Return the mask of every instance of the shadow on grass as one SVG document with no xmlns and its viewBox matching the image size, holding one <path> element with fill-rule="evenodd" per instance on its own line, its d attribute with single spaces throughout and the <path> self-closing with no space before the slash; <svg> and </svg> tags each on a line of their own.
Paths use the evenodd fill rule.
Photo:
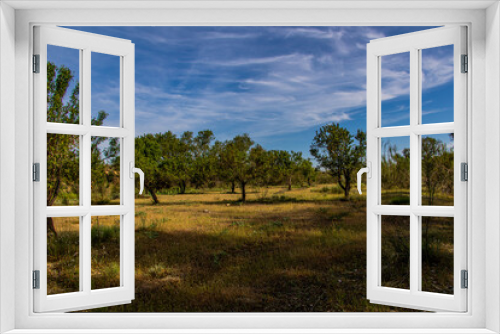
<svg viewBox="0 0 500 334">
<path fill-rule="evenodd" d="M 294 231 L 287 230 L 287 223 L 275 224 L 262 222 L 246 226 L 238 226 L 215 234 L 192 231 L 159 231 L 152 237 L 143 230 L 136 232 L 136 299 L 130 304 L 96 310 L 100 312 L 296 312 L 368 311 L 394 311 L 399 309 L 371 304 L 365 299 L 365 238 L 347 241 L 343 238 L 336 237 L 334 233 L 318 233 L 311 235 L 300 230 Z M 246 229 L 245 234 L 237 230 Z"/>
<path fill-rule="evenodd" d="M 252 199 L 242 202 L 240 199 L 236 200 L 225 200 L 203 201 L 193 201 L 189 200 L 181 201 L 173 201 L 169 202 L 163 201 L 156 204 L 144 203 L 136 204 L 136 207 L 155 205 L 153 206 L 173 206 L 206 205 L 241 205 L 248 206 L 265 204 L 266 205 L 271 205 L 283 203 L 313 203 L 352 202 L 358 204 L 366 205 L 365 197 L 356 197 L 349 200 L 345 199 L 342 197 L 337 198 L 301 199 L 285 196 L 281 196 L 274 198 Z"/>
</svg>

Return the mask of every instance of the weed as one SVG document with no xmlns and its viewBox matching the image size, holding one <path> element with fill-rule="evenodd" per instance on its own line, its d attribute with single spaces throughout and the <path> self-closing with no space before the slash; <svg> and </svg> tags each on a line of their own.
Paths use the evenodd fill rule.
<svg viewBox="0 0 500 334">
<path fill-rule="evenodd" d="M 135 216 L 136 217 L 145 217 L 147 216 L 147 212 L 143 211 L 136 211 Z"/>
<path fill-rule="evenodd" d="M 213 262 L 216 266 L 220 266 L 221 265 L 221 261 L 228 255 L 224 250 L 218 250 L 220 251 L 216 251 L 213 255 Z"/>
<path fill-rule="evenodd" d="M 167 271 L 167 269 L 163 263 L 156 263 L 147 270 L 148 275 L 152 278 L 160 278 L 164 276 Z"/>
</svg>

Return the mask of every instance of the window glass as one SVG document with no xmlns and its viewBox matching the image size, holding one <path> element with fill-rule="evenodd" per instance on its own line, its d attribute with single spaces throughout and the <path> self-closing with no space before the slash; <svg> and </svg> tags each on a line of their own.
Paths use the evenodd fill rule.
<svg viewBox="0 0 500 334">
<path fill-rule="evenodd" d="M 406 216 L 381 216 L 382 246 L 381 254 L 382 269 L 381 286 L 405 289 L 410 289 L 410 217 Z"/>
<path fill-rule="evenodd" d="M 47 122 L 80 124 L 79 98 L 80 92 L 80 50 L 52 45 L 47 45 L 47 106 Z"/>
<path fill-rule="evenodd" d="M 381 138 L 381 197 L 383 205 L 410 205 L 410 138 L 406 136 L 404 137 Z"/>
<path fill-rule="evenodd" d="M 54 134 L 47 134 L 47 206 L 70 206 L 79 205 L 79 200 L 80 186 L 79 182 L 80 170 L 79 145 L 80 137 L 76 135 Z"/>
<path fill-rule="evenodd" d="M 454 293 L 454 222 L 454 218 L 440 217 L 421 217 L 422 235 L 422 291 L 450 294 Z"/>
<path fill-rule="evenodd" d="M 116 287 L 120 287 L 120 234 L 121 216 L 92 216 L 91 221 L 92 226 L 91 233 L 91 239 L 92 249 L 91 253 L 92 271 L 91 285 L 93 290 Z"/>
<path fill-rule="evenodd" d="M 443 46 L 421 50 L 421 58 L 422 70 L 421 81 L 422 99 L 421 104 L 422 124 L 449 122 L 454 122 L 454 45 L 447 46 Z"/>
<path fill-rule="evenodd" d="M 120 205 L 120 138 L 110 137 L 112 138 L 92 136 L 92 155 L 91 159 L 92 173 L 92 182 L 91 186 L 92 192 L 92 205 Z"/>
<path fill-rule="evenodd" d="M 120 63 L 120 57 L 96 52 L 92 52 L 91 63 L 91 82 L 92 86 L 91 105 L 92 125 L 101 126 L 105 126 L 120 127 L 120 92 L 121 88 Z"/>
<path fill-rule="evenodd" d="M 397 126 L 404 126 L 410 124 L 410 93 L 409 89 L 410 81 L 410 60 L 409 52 L 396 54 L 390 55 L 380 57 L 381 61 L 381 115 L 382 127 Z"/>
<path fill-rule="evenodd" d="M 47 238 L 47 294 L 50 295 L 79 291 L 79 282 L 80 252 L 79 248 L 80 240 L 80 217 L 48 217 L 47 222 L 48 231 Z"/>
<path fill-rule="evenodd" d="M 454 206 L 454 133 L 449 134 L 429 135 L 421 136 L 421 153 L 422 159 L 421 163 L 422 195 L 422 205 L 441 206 Z"/>
</svg>

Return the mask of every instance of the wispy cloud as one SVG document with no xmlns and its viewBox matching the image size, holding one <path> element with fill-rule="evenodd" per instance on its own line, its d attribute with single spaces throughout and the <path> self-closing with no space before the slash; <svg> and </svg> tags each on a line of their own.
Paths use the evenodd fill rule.
<svg viewBox="0 0 500 334">
<path fill-rule="evenodd" d="M 209 128 L 215 131 L 219 140 L 245 131 L 253 137 L 293 138 L 293 134 L 308 131 L 312 133 L 321 125 L 331 122 L 347 124 L 365 116 L 366 94 L 366 45 L 370 40 L 422 29 L 423 27 L 410 28 L 384 27 L 123 27 L 86 27 L 85 30 L 131 39 L 136 45 L 136 133 L 172 131 L 178 133 Z M 409 94 L 408 59 L 398 55 L 384 64 L 383 97 L 387 102 L 399 99 Z M 425 90 L 445 84 L 453 78 L 453 65 L 436 51 L 427 53 L 422 79 Z M 104 88 L 96 93 L 96 103 L 114 109 L 107 97 L 108 91 Z M 398 108 L 392 110 L 396 121 Z"/>
</svg>

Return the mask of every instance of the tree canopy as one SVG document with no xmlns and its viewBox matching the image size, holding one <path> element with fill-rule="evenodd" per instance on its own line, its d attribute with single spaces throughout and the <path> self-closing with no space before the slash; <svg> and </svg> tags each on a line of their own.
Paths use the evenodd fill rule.
<svg viewBox="0 0 500 334">
<path fill-rule="evenodd" d="M 163 189 L 176 188 L 181 194 L 186 192 L 187 187 L 200 188 L 210 187 L 217 184 L 230 187 L 233 194 L 237 184 L 241 191 L 241 200 L 246 201 L 247 185 L 265 186 L 286 183 L 291 190 L 293 180 L 300 183 L 304 181 L 310 184 L 316 172 L 311 161 L 303 158 L 301 153 L 273 150 L 268 151 L 253 141 L 248 134 L 238 135 L 228 141 L 216 141 L 212 131 L 204 130 L 195 135 L 188 131 L 178 136 L 170 132 L 143 135 L 136 138 L 136 165 L 144 171 L 146 176 L 145 186 L 155 203 L 159 202 L 157 192 Z"/>
</svg>

